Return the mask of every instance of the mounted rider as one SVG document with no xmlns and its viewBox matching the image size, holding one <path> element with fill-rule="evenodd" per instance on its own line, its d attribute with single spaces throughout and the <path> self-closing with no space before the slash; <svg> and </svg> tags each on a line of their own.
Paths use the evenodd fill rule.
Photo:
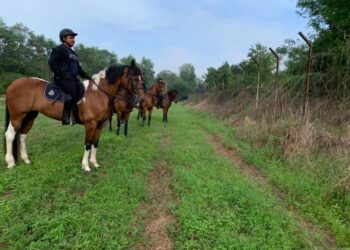
<svg viewBox="0 0 350 250">
<path fill-rule="evenodd" d="M 161 106 L 162 100 L 164 99 L 164 95 L 162 93 L 158 92 L 157 91 L 156 98 L 156 105 L 158 110 Z M 158 77 L 157 80 L 158 83 L 161 83 L 165 81 L 162 78 Z"/>
<path fill-rule="evenodd" d="M 70 29 L 64 29 L 59 32 L 59 37 L 62 44 L 52 49 L 52 51 L 49 60 L 49 65 L 54 74 L 53 80 L 66 94 L 64 104 L 62 121 L 62 125 L 66 125 L 69 124 L 73 125 L 74 123 L 71 118 L 72 107 L 75 106 L 79 98 L 83 95 L 84 91 L 84 87 L 77 77 L 78 75 L 83 78 L 91 80 L 91 76 L 86 73 L 81 67 L 77 53 L 72 49 L 75 43 L 75 38 L 78 34 Z"/>
</svg>

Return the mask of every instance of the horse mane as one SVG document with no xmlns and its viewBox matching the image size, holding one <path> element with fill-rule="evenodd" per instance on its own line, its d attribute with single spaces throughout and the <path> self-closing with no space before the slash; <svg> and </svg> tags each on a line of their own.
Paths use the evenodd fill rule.
<svg viewBox="0 0 350 250">
<path fill-rule="evenodd" d="M 177 95 L 178 95 L 178 91 L 176 90 L 170 90 L 168 91 L 167 92 L 167 96 L 172 100 L 173 98 L 174 100 Z"/>
<path fill-rule="evenodd" d="M 124 69 L 128 67 L 128 65 L 111 65 L 106 71 L 106 76 L 108 83 L 112 83 L 118 78 L 122 76 L 124 72 Z"/>
<path fill-rule="evenodd" d="M 178 92 L 177 90 L 170 90 L 168 91 L 167 92 L 167 93 L 169 96 L 173 94 L 176 94 L 177 96 Z"/>
<path fill-rule="evenodd" d="M 106 76 L 106 67 L 105 69 L 100 71 L 100 72 L 97 73 L 92 76 L 93 81 L 98 85 L 99 85 L 100 81 L 101 78 L 105 78 Z M 87 87 L 89 83 L 89 81 L 84 81 L 84 84 L 87 90 Z M 93 90 L 97 90 L 97 86 L 93 85 Z"/>
</svg>

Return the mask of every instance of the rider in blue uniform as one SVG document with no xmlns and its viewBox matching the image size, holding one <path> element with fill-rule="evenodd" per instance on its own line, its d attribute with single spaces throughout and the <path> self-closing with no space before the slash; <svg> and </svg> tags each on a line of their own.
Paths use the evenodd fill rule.
<svg viewBox="0 0 350 250">
<path fill-rule="evenodd" d="M 52 49 L 52 51 L 49 60 L 49 65 L 54 74 L 54 81 L 66 94 L 64 105 L 62 123 L 64 125 L 71 124 L 75 123 L 71 119 L 71 114 L 73 105 L 75 105 L 79 97 L 81 97 L 84 91 L 84 87 L 77 77 L 78 75 L 83 78 L 91 80 L 91 78 L 82 68 L 79 63 L 79 59 L 77 54 L 72 48 L 75 43 L 75 38 L 78 34 L 74 32 L 70 29 L 64 29 L 59 32 L 59 37 L 62 44 Z"/>
<path fill-rule="evenodd" d="M 161 103 L 164 97 L 161 93 L 157 92 L 156 97 L 156 104 L 158 110 L 162 105 L 161 104 Z M 158 80 L 157 78 L 158 83 L 163 82 L 165 81 L 163 79 L 159 77 Z"/>
</svg>

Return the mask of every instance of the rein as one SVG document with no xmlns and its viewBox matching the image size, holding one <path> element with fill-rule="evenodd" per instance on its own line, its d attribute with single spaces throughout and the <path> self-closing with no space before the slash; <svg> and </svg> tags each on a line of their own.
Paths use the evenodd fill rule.
<svg viewBox="0 0 350 250">
<path fill-rule="evenodd" d="M 103 89 L 93 80 L 91 80 L 94 85 L 101 91 L 108 96 L 111 101 L 115 101 L 113 100 L 117 97 L 108 93 Z"/>
<path fill-rule="evenodd" d="M 131 101 L 131 98 L 129 93 L 126 98 L 117 93 L 116 95 L 112 95 L 108 93 L 103 89 L 93 80 L 91 80 L 94 85 L 101 91 L 106 95 L 108 96 L 111 104 L 111 106 L 115 106 L 113 104 L 118 100 Z M 140 87 L 133 90 L 132 93 L 135 94 L 137 90 L 142 89 L 141 87 Z M 133 86 L 135 85 L 134 81 L 135 80 L 131 78 L 131 79 Z"/>
</svg>

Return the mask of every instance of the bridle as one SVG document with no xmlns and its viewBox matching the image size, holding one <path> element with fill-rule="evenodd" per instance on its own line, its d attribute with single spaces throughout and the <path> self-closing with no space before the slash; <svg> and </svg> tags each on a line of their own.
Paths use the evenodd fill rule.
<svg viewBox="0 0 350 250">
<path fill-rule="evenodd" d="M 105 94 L 110 100 L 110 101 L 114 102 L 116 98 L 117 99 L 121 99 L 119 98 L 118 97 L 118 92 L 116 95 L 112 95 L 110 94 L 102 88 L 92 79 L 91 80 L 92 82 L 98 89 L 99 90 Z M 135 81 L 133 77 L 129 75 L 128 78 L 128 80 L 132 82 L 132 86 L 135 86 Z M 132 92 L 133 93 L 135 93 L 136 92 L 134 88 Z M 141 88 L 137 88 L 136 90 L 140 89 Z"/>
</svg>

